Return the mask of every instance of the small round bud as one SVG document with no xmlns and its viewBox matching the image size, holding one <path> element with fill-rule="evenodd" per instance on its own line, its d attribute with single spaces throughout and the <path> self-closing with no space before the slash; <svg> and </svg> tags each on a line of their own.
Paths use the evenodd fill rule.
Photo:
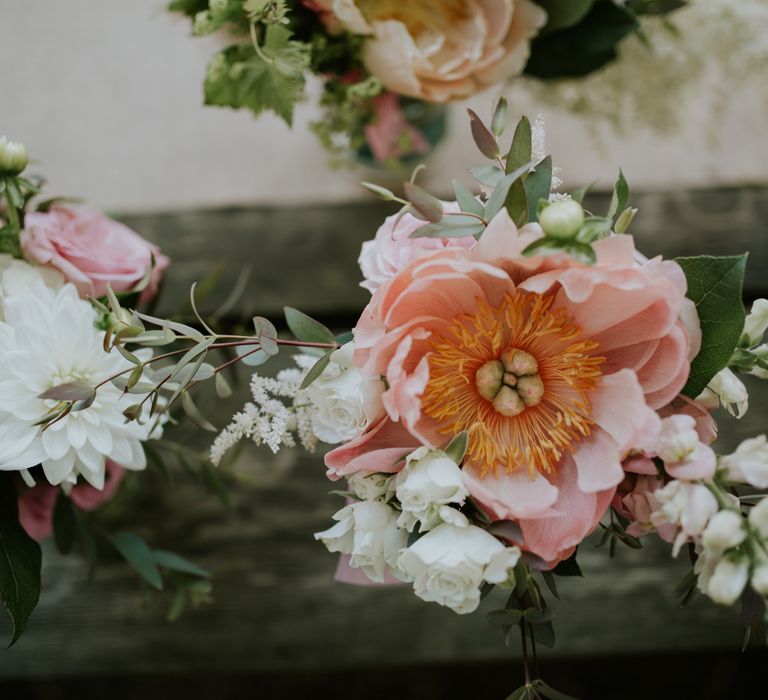
<svg viewBox="0 0 768 700">
<path fill-rule="evenodd" d="M 516 387 L 519 394 L 526 406 L 531 407 L 539 404 L 543 398 L 544 392 L 544 386 L 542 378 L 538 375 L 520 377 Z"/>
<path fill-rule="evenodd" d="M 550 204 L 543 209 L 539 216 L 539 222 L 545 234 L 551 238 L 568 240 L 576 236 L 583 225 L 585 220 L 584 210 L 580 204 L 572 199 L 564 199 Z"/>
<path fill-rule="evenodd" d="M 525 410 L 526 406 L 522 399 L 516 390 L 504 385 L 493 400 L 493 405 L 496 411 L 502 415 L 508 417 L 513 417 L 518 415 Z"/>
<path fill-rule="evenodd" d="M 4 136 L 0 138 L 0 175 L 18 175 L 25 169 L 28 163 L 28 156 L 26 148 L 22 143 L 9 141 Z"/>
<path fill-rule="evenodd" d="M 499 391 L 502 385 L 504 374 L 504 369 L 501 362 L 497 360 L 486 362 L 486 363 L 478 369 L 475 379 L 478 392 L 481 396 L 487 400 L 492 401 Z"/>
<path fill-rule="evenodd" d="M 538 364 L 534 356 L 525 351 L 516 348 L 512 348 L 502 352 L 501 361 L 506 371 L 519 377 L 536 374 L 538 370 Z"/>
</svg>

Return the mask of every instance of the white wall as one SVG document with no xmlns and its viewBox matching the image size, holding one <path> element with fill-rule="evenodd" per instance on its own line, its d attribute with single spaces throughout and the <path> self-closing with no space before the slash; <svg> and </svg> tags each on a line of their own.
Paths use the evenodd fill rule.
<svg viewBox="0 0 768 700">
<path fill-rule="evenodd" d="M 358 172 L 328 172 L 325 154 L 305 126 L 315 116 L 311 103 L 300 107 L 293 132 L 271 114 L 255 120 L 247 113 L 201 106 L 201 85 L 206 63 L 219 44 L 215 38 L 191 39 L 188 22 L 165 13 L 163 0 L 0 0 L 0 133 L 25 142 L 40 168 L 50 176 L 50 193 L 79 195 L 102 207 L 122 211 L 244 203 L 266 203 L 333 200 L 362 196 L 357 181 L 365 174 Z M 549 146 L 568 183 L 582 183 L 601 176 L 606 184 L 621 163 L 634 188 L 762 181 L 768 180 L 768 116 L 756 96 L 747 89 L 733 95 L 727 115 L 716 121 L 719 144 L 702 133 L 709 123 L 705 99 L 697 120 L 687 122 L 685 131 L 674 139 L 647 133 L 621 139 L 609 132 L 601 145 L 583 134 L 583 128 L 573 117 L 548 112 Z M 452 135 L 429 166 L 433 186 L 443 190 L 450 178 L 478 160 L 465 132 L 465 115 L 456 106 Z M 517 111 L 534 114 L 538 111 L 528 96 L 515 94 L 513 104 Z M 474 108 L 487 115 L 493 95 L 473 99 Z"/>
</svg>

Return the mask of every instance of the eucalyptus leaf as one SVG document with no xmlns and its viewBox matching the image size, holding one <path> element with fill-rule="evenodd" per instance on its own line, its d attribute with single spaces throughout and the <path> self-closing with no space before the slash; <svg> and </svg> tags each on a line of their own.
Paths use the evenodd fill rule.
<svg viewBox="0 0 768 700">
<path fill-rule="evenodd" d="M 335 343 L 335 336 L 326 326 L 310 317 L 297 309 L 290 307 L 284 307 L 284 311 L 287 324 L 294 336 L 299 340 L 304 342 L 323 343 Z"/>
<path fill-rule="evenodd" d="M 316 379 L 320 377 L 327 366 L 330 360 L 333 350 L 329 350 L 312 366 L 305 376 L 300 386 L 300 389 L 305 389 L 311 385 Z"/>
<path fill-rule="evenodd" d="M 504 171 L 497 166 L 489 165 L 483 165 L 471 168 L 469 172 L 473 177 L 477 181 L 481 184 L 493 188 L 497 186 L 504 176 Z"/>
<path fill-rule="evenodd" d="M 520 179 L 512 183 L 506 198 L 504 205 L 511 219 L 519 229 L 529 222 L 529 206 L 524 182 Z"/>
<path fill-rule="evenodd" d="M 456 199 L 462 211 L 471 213 L 483 217 L 485 209 L 483 205 L 465 185 L 459 181 L 454 179 L 452 183 Z"/>
<path fill-rule="evenodd" d="M 194 340 L 199 341 L 205 340 L 205 336 L 195 328 L 188 325 L 160 318 L 137 312 L 135 312 L 137 317 L 144 321 L 175 332 L 183 336 L 187 336 Z"/>
<path fill-rule="evenodd" d="M 529 174 L 525 181 L 525 191 L 527 196 L 528 210 L 528 221 L 533 222 L 538 220 L 540 202 L 544 201 L 547 202 L 552 188 L 552 161 L 551 156 L 546 156 L 542 161 L 537 164 L 534 171 Z"/>
<path fill-rule="evenodd" d="M 497 139 L 502 136 L 506 128 L 508 120 L 508 102 L 505 96 L 502 95 L 499 99 L 494 110 L 491 123 L 491 130 L 493 134 Z"/>
<path fill-rule="evenodd" d="M 411 207 L 418 218 L 421 218 L 429 222 L 436 223 L 441 221 L 444 213 L 442 202 L 436 197 L 414 183 L 406 182 L 404 185 L 404 190 Z"/>
<path fill-rule="evenodd" d="M 216 427 L 207 420 L 198 409 L 189 391 L 183 391 L 181 394 L 181 399 L 182 407 L 187 416 L 199 427 L 210 432 L 217 432 Z"/>
<path fill-rule="evenodd" d="M 549 700 L 578 700 L 577 698 L 565 694 L 552 688 L 543 681 L 539 679 L 533 681 L 532 686 L 543 696 Z"/>
<path fill-rule="evenodd" d="M 485 228 L 487 224 L 480 222 L 455 224 L 444 222 L 427 224 L 412 232 L 409 237 L 414 238 L 426 237 L 433 238 L 454 238 L 479 235 Z"/>
<path fill-rule="evenodd" d="M 269 360 L 271 356 L 262 349 L 252 345 L 244 345 L 242 346 L 235 346 L 235 352 L 241 359 L 242 364 L 253 367 L 258 366 Z"/>
<path fill-rule="evenodd" d="M 606 217 L 613 221 L 619 212 L 624 210 L 629 197 L 629 188 L 623 173 L 620 168 L 618 178 L 614 186 L 611 202 Z"/>
<path fill-rule="evenodd" d="M 275 326 L 267 319 L 263 317 L 257 316 L 253 318 L 254 328 L 256 332 L 256 336 L 260 343 L 261 349 L 269 355 L 274 356 L 279 353 L 279 347 L 276 341 L 278 335 Z"/>
<path fill-rule="evenodd" d="M 59 401 L 81 401 L 86 400 L 92 396 L 95 390 L 91 384 L 82 380 L 71 381 L 54 386 L 38 395 L 38 398 Z"/>
<path fill-rule="evenodd" d="M 219 398 L 225 399 L 230 397 L 233 393 L 230 385 L 226 378 L 221 371 L 220 371 L 215 374 L 214 383 L 216 393 Z"/>
<path fill-rule="evenodd" d="M 398 201 L 399 199 L 396 195 L 387 188 L 365 181 L 360 184 L 370 192 L 379 197 L 385 201 Z"/>
<path fill-rule="evenodd" d="M 495 137 L 478 116 L 472 109 L 467 109 L 470 119 L 471 132 L 476 145 L 482 154 L 489 159 L 494 160 L 498 158 L 500 154 L 498 143 Z"/>
<path fill-rule="evenodd" d="M 511 187 L 518 180 L 529 171 L 532 163 L 528 161 L 513 171 L 502 177 L 493 191 L 485 206 L 485 220 L 490 222 L 505 204 Z"/>
<path fill-rule="evenodd" d="M 162 550 L 154 550 L 152 553 L 156 564 L 160 567 L 202 578 L 210 578 L 210 573 L 204 569 L 173 552 Z"/>
<path fill-rule="evenodd" d="M 118 552 L 127 562 L 145 581 L 158 590 L 162 590 L 163 586 L 162 578 L 152 551 L 142 538 L 132 532 L 121 531 L 109 537 L 109 540 Z"/>
<path fill-rule="evenodd" d="M 514 134 L 512 143 L 506 159 L 505 170 L 507 174 L 511 173 L 519 168 L 523 165 L 530 162 L 532 158 L 532 131 L 530 122 L 528 118 L 523 116 L 517 125 Z"/>
<path fill-rule="evenodd" d="M 742 299 L 742 291 L 747 255 L 717 257 L 711 256 L 687 257 L 675 259 L 684 271 L 688 285 L 687 297 L 695 303 L 702 332 L 701 350 L 691 363 L 690 375 L 682 393 L 691 398 L 696 398 L 719 371 L 725 368 L 738 344 L 744 328 L 745 314 Z"/>
</svg>

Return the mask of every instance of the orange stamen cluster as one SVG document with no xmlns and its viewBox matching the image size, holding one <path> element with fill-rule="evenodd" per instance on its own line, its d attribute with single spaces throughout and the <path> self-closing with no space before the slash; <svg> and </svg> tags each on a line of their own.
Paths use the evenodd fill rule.
<svg viewBox="0 0 768 700">
<path fill-rule="evenodd" d="M 430 341 L 429 369 L 430 378 L 422 398 L 422 411 L 438 422 L 441 435 L 452 436 L 463 430 L 469 433 L 468 459 L 485 474 L 491 472 L 496 476 L 499 469 L 512 472 L 522 468 L 532 474 L 553 472 L 564 453 L 572 451 L 574 442 L 589 435 L 591 426 L 589 393 L 596 387 L 601 375 L 600 366 L 606 359 L 593 354 L 599 344 L 582 336 L 581 330 L 562 309 L 553 309 L 554 294 L 541 295 L 517 291 L 507 295 L 499 307 L 493 307 L 484 299 L 478 299 L 476 313 L 457 317 L 446 331 Z M 503 415 L 495 409 L 493 403 L 479 394 L 476 374 L 488 362 L 498 360 L 510 349 L 522 350 L 535 358 L 544 389 L 541 399 L 534 405 L 529 405 L 517 415 Z"/>
</svg>

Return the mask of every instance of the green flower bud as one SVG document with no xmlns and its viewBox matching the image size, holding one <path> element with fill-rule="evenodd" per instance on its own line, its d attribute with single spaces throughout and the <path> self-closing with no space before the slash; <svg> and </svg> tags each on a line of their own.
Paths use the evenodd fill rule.
<svg viewBox="0 0 768 700">
<path fill-rule="evenodd" d="M 25 169 L 28 163 L 28 155 L 25 147 L 22 143 L 9 141 L 4 136 L 0 138 L 0 175 L 18 175 Z"/>
<path fill-rule="evenodd" d="M 585 221 L 584 211 L 581 205 L 573 199 L 564 199 L 550 204 L 543 209 L 539 216 L 539 222 L 546 235 L 551 238 L 563 240 L 574 238 L 579 232 Z"/>
</svg>

